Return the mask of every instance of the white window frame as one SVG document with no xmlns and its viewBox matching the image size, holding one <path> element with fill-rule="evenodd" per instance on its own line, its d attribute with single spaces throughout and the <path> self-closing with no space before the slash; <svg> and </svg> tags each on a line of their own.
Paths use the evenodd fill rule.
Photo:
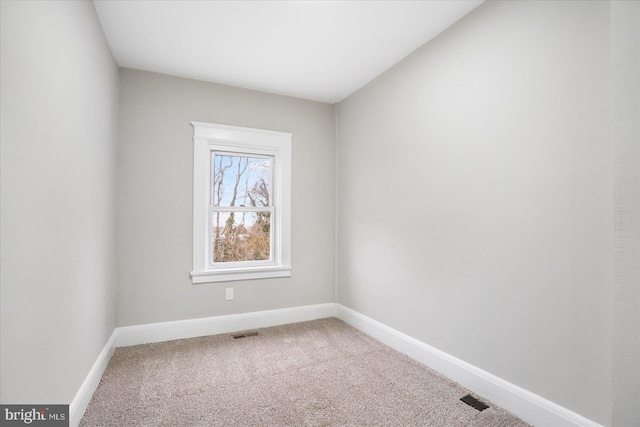
<svg viewBox="0 0 640 427">
<path fill-rule="evenodd" d="M 291 148 L 292 134 L 288 133 L 200 122 L 193 121 L 194 133 L 193 235 L 193 267 L 191 278 L 193 284 L 254 279 L 260 279 L 291 276 Z M 215 263 L 210 262 L 211 253 L 212 235 L 210 225 L 211 212 L 210 199 L 212 193 L 211 162 L 213 152 L 226 152 L 247 155 L 268 156 L 273 158 L 272 183 L 273 214 L 272 225 L 272 248 L 270 261 L 258 261 Z M 234 211 L 243 209 L 234 207 Z"/>
</svg>

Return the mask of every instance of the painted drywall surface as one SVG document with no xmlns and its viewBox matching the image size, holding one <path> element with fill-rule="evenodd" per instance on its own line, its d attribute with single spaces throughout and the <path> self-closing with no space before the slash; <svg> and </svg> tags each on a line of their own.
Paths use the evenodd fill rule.
<svg viewBox="0 0 640 427">
<path fill-rule="evenodd" d="M 640 2 L 612 1 L 611 6 L 611 62 L 612 84 L 612 138 L 614 150 L 614 219 L 615 253 L 613 341 L 613 426 L 629 426 L 640 425 L 640 246 L 639 238 L 640 226 L 640 11 Z"/>
<path fill-rule="evenodd" d="M 609 6 L 607 2 L 488 2 L 338 105 L 338 302 L 606 426 L 611 420 L 611 351 L 613 235 L 612 152 L 610 137 Z"/>
<path fill-rule="evenodd" d="M 335 131 L 332 105 L 140 71 L 121 69 L 118 186 L 118 325 L 122 326 L 275 309 L 334 301 L 334 209 Z M 189 276 L 192 264 L 193 130 L 190 120 L 287 132 L 292 132 L 292 278 L 286 278 L 192 285 Z M 225 301 L 226 287 L 234 287 L 234 301 Z"/>
<path fill-rule="evenodd" d="M 4 403 L 70 403 L 115 327 L 115 145 L 118 71 L 100 27 L 91 2 L 23 2 L 1 1 L 1 8 L 1 243 L 1 387 L 0 400 Z"/>
</svg>

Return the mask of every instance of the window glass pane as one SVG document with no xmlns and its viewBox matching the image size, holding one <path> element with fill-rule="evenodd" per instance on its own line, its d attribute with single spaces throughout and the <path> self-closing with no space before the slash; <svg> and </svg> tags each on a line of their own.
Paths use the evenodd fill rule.
<svg viewBox="0 0 640 427">
<path fill-rule="evenodd" d="M 213 187 L 212 201 L 215 206 L 236 206 L 259 207 L 270 206 L 271 200 L 271 157 L 255 157 L 221 153 L 213 153 L 213 169 L 212 173 Z"/>
<path fill-rule="evenodd" d="M 213 263 L 248 261 L 270 260 L 271 234 L 271 220 L 269 212 L 212 212 L 213 258 Z"/>
</svg>

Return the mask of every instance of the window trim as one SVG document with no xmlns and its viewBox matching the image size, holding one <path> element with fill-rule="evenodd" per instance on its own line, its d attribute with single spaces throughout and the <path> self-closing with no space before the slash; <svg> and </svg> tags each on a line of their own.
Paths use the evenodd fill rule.
<svg viewBox="0 0 640 427">
<path fill-rule="evenodd" d="M 191 278 L 193 284 L 291 276 L 291 147 L 292 133 L 281 132 L 192 121 L 194 131 L 193 236 L 193 268 Z M 251 262 L 231 263 L 228 267 L 221 264 L 213 267 L 208 263 L 210 238 L 209 233 L 209 199 L 211 192 L 211 154 L 214 150 L 259 155 L 273 156 L 273 207 L 276 213 L 274 221 L 273 242 L 273 261 L 266 265 L 262 260 L 255 265 Z"/>
</svg>

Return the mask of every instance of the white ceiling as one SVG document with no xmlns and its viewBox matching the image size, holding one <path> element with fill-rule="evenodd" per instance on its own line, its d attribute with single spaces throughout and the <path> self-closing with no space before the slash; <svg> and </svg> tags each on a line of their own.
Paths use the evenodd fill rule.
<svg viewBox="0 0 640 427">
<path fill-rule="evenodd" d="M 121 66 L 208 81 L 331 103 L 339 102 L 360 88 L 481 4 L 483 0 L 435 1 L 166 1 L 94 0 L 95 8 L 117 63 Z"/>
</svg>

